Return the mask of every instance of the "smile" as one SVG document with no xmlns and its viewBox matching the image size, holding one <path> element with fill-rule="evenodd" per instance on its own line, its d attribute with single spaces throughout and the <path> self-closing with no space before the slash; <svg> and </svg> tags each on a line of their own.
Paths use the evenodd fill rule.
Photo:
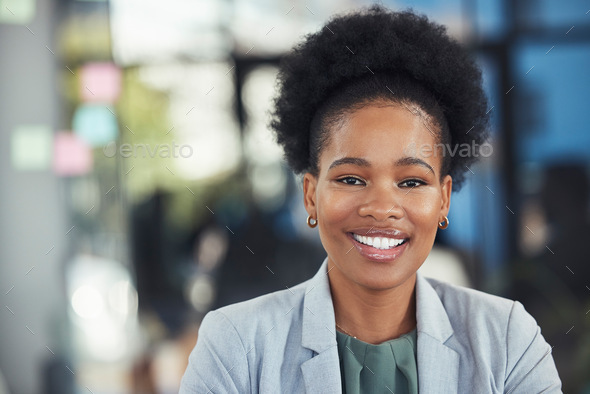
<svg viewBox="0 0 590 394">
<path fill-rule="evenodd" d="M 360 255 L 371 261 L 382 263 L 390 263 L 395 261 L 403 254 L 409 243 L 409 238 L 370 237 L 360 235 L 350 232 L 346 234 L 352 242 L 354 247 Z"/>
<path fill-rule="evenodd" d="M 406 242 L 406 239 L 401 239 L 382 237 L 373 237 L 363 236 L 356 234 L 352 233 L 353 238 L 360 243 L 366 245 L 371 246 L 378 249 L 385 250 L 394 248 Z"/>
</svg>

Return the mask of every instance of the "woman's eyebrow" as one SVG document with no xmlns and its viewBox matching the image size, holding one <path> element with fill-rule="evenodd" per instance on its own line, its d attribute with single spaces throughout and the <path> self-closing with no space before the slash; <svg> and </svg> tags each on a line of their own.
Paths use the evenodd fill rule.
<svg viewBox="0 0 590 394">
<path fill-rule="evenodd" d="M 350 164 L 362 167 L 371 167 L 370 163 L 366 160 L 361 158 L 353 157 L 345 157 L 336 160 L 332 163 L 328 169 L 329 170 L 338 166 L 346 164 Z"/>
<path fill-rule="evenodd" d="M 406 166 L 419 165 L 424 167 L 433 172 L 433 174 L 435 173 L 433 168 L 428 163 L 417 157 L 406 156 L 397 160 L 395 163 L 396 166 Z"/>
<path fill-rule="evenodd" d="M 329 166 L 329 170 L 341 165 L 350 164 L 355 165 L 361 167 L 371 167 L 370 162 L 365 159 L 356 157 L 345 157 L 336 160 Z M 407 166 L 418 165 L 422 166 L 426 168 L 434 173 L 434 169 L 427 163 L 420 158 L 407 156 L 399 159 L 394 162 L 394 166 Z"/>
</svg>

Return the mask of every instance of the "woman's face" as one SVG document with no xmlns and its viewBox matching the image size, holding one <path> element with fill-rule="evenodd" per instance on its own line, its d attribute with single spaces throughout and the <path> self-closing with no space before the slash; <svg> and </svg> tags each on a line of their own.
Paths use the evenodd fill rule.
<svg viewBox="0 0 590 394">
<path fill-rule="evenodd" d="M 411 112 L 406 105 L 392 104 L 371 104 L 346 114 L 342 122 L 330 130 L 330 141 L 319 156 L 319 174 L 317 178 L 307 172 L 304 177 L 304 200 L 306 209 L 313 218 L 317 218 L 320 239 L 328 255 L 330 267 L 339 270 L 337 275 L 366 288 L 380 290 L 397 287 L 413 277 L 430 252 L 440 222 L 449 210 L 452 181 L 450 176 L 440 177 L 442 158 L 434 149 L 439 140 L 432 133 L 436 130 L 421 117 Z"/>
</svg>

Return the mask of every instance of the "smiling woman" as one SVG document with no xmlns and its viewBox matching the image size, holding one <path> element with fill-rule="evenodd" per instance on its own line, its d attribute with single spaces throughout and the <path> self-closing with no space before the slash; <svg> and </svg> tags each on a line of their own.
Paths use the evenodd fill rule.
<svg viewBox="0 0 590 394">
<path fill-rule="evenodd" d="M 535 321 L 518 302 L 426 278 L 417 272 L 431 251 L 437 231 L 447 227 L 452 192 L 461 186 L 464 172 L 477 154 L 448 155 L 459 146 L 479 146 L 486 141 L 487 107 L 479 69 L 462 48 L 445 34 L 445 28 L 411 12 L 393 12 L 377 6 L 333 19 L 319 32 L 309 36 L 284 58 L 279 76 L 279 92 L 272 124 L 292 171 L 302 175 L 304 201 L 310 228 L 316 227 L 327 255 L 315 277 L 292 288 L 212 311 L 204 319 L 182 383 L 182 393 L 220 392 L 229 393 L 420 393 L 562 392 L 552 355 Z"/>
<path fill-rule="evenodd" d="M 369 343 L 377 344 L 411 331 L 416 325 L 413 297 L 416 272 L 428 255 L 433 245 L 438 223 L 443 221 L 449 210 L 452 181 L 450 175 L 440 176 L 442 163 L 437 157 L 423 158 L 406 156 L 405 149 L 412 144 L 433 146 L 438 138 L 431 134 L 418 117 L 400 105 L 380 105 L 373 103 L 345 115 L 347 120 L 336 130 L 332 130 L 330 140 L 321 153 L 318 177 L 306 172 L 303 181 L 306 208 L 311 217 L 317 217 L 321 241 L 328 255 L 328 269 L 337 268 L 329 272 L 337 324 Z M 376 310 L 367 309 L 367 303 L 375 303 Z"/>
</svg>

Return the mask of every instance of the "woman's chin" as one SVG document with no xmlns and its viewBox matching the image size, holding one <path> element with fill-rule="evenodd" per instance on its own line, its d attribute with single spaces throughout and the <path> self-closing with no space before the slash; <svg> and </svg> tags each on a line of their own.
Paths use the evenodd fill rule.
<svg viewBox="0 0 590 394">
<path fill-rule="evenodd" d="M 366 273 L 360 274 L 353 279 L 355 283 L 369 290 L 379 291 L 390 290 L 406 283 L 413 275 L 413 273 L 403 274 L 397 270 L 397 272 L 373 272 L 369 275 Z"/>
</svg>

